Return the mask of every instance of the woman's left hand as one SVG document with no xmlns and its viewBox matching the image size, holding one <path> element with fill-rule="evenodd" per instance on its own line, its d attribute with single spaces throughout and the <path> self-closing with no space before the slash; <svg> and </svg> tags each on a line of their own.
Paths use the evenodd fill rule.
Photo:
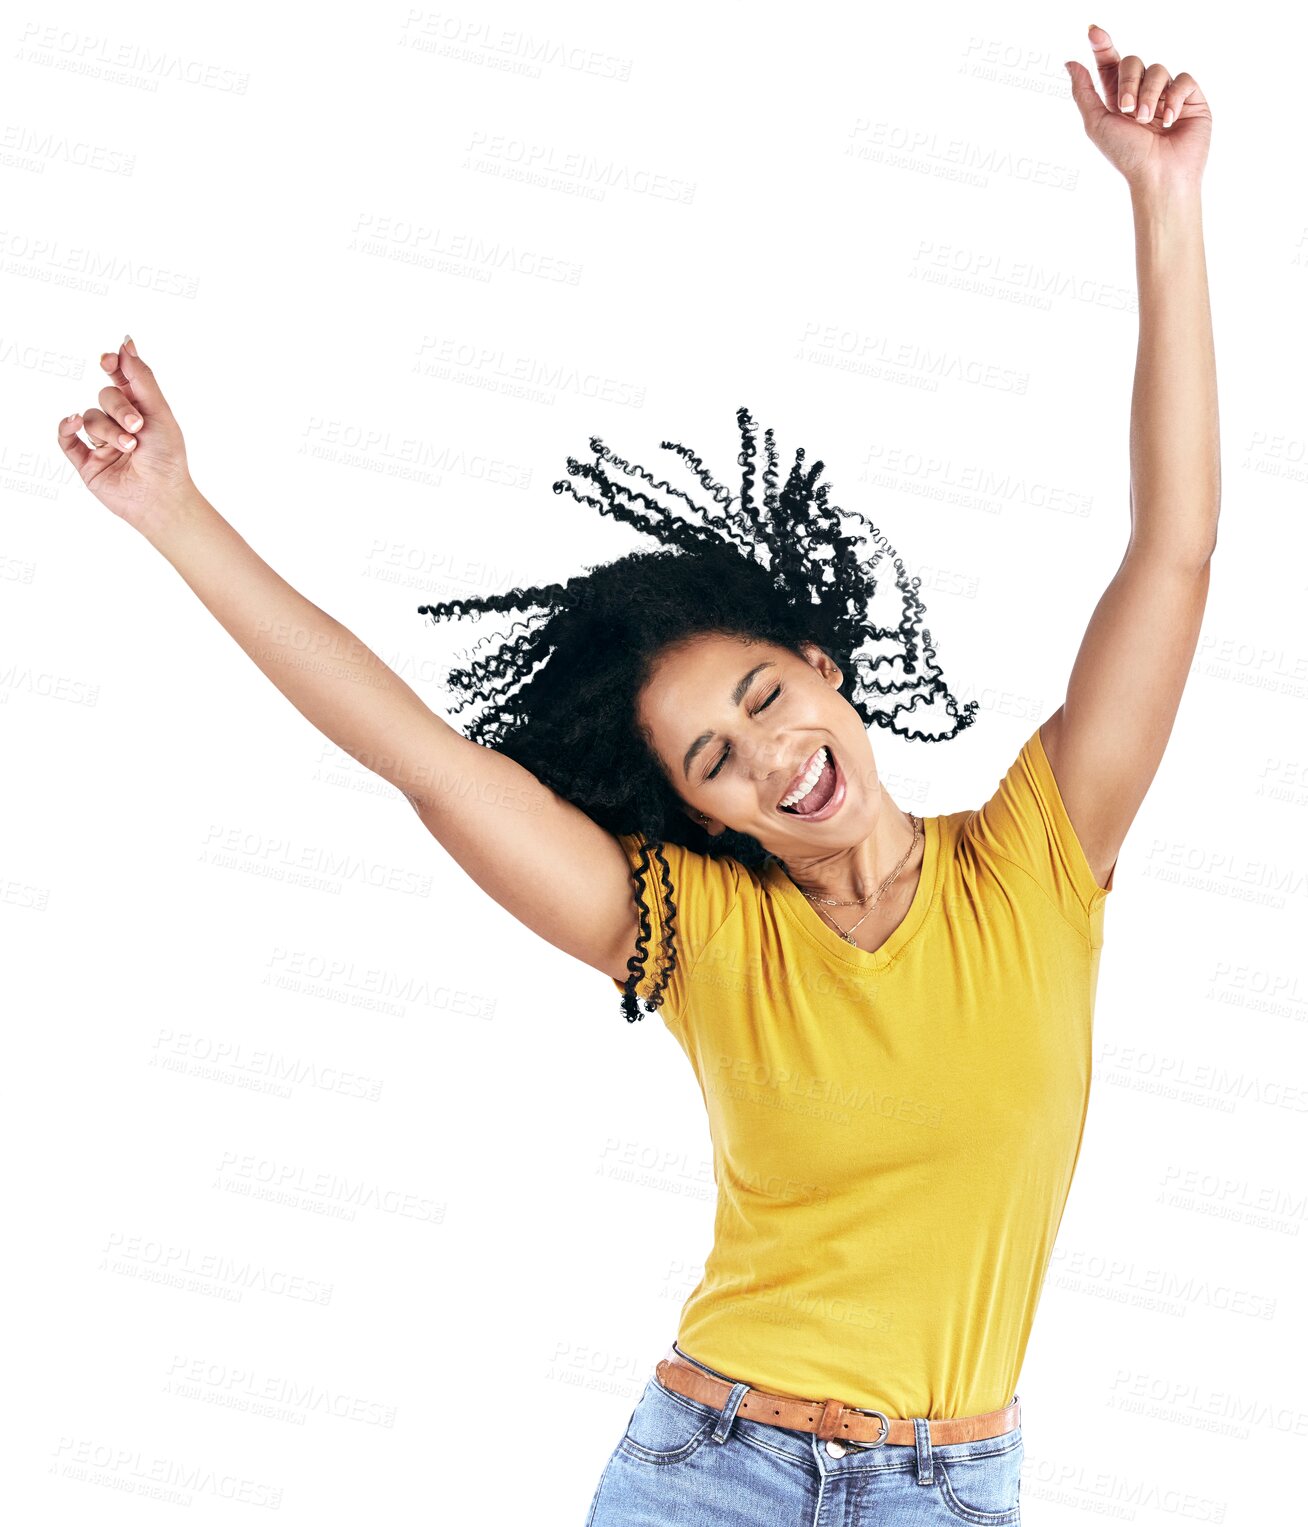
<svg viewBox="0 0 1308 1527">
<path fill-rule="evenodd" d="M 1121 57 L 1104 28 L 1091 25 L 1089 35 L 1104 94 L 1102 102 L 1088 70 L 1080 62 L 1068 61 L 1073 97 L 1081 113 L 1087 135 L 1135 189 L 1174 185 L 1198 186 L 1205 165 L 1211 133 L 1211 110 L 1198 84 L 1188 72 L 1173 77 L 1164 65 L 1154 63 L 1146 69 L 1140 56 Z"/>
</svg>

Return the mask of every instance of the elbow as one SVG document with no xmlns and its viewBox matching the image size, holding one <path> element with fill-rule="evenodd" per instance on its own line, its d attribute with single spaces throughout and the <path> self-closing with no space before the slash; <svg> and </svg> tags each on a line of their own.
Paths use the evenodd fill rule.
<svg viewBox="0 0 1308 1527">
<path fill-rule="evenodd" d="M 1179 535 L 1175 527 L 1160 527 L 1152 533 L 1146 533 L 1139 524 L 1134 525 L 1128 543 L 1126 555 L 1135 561 L 1144 561 L 1154 564 L 1199 570 L 1208 568 L 1216 549 L 1217 541 L 1217 526 L 1215 521 L 1205 534 L 1188 533 Z"/>
</svg>

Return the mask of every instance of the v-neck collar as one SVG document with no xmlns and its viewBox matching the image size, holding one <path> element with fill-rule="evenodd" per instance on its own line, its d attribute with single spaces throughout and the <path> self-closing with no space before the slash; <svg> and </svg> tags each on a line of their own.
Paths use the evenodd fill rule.
<svg viewBox="0 0 1308 1527">
<path fill-rule="evenodd" d="M 789 877 L 777 858 L 769 858 L 764 869 L 765 882 L 779 895 L 781 904 L 807 937 L 826 951 L 852 965 L 875 969 L 887 967 L 917 933 L 935 899 L 940 863 L 940 838 L 939 817 L 923 817 L 924 853 L 918 882 L 906 916 L 877 950 L 869 951 L 848 943 L 830 926 Z"/>
</svg>

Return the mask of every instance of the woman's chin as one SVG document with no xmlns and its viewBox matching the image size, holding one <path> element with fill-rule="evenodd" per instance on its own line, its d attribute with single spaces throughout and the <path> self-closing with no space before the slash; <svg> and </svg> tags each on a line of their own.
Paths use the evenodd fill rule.
<svg viewBox="0 0 1308 1527">
<path fill-rule="evenodd" d="M 826 856 L 852 850 L 866 842 L 875 830 L 876 822 L 865 809 L 860 810 L 855 802 L 847 799 L 829 821 L 805 825 L 801 817 L 792 829 L 773 835 L 777 845 L 771 850 L 782 858 L 803 856 L 806 844 L 811 845 L 812 854 Z"/>
</svg>

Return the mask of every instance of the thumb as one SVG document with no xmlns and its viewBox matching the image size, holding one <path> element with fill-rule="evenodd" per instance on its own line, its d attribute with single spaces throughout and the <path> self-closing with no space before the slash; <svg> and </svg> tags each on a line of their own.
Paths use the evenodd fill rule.
<svg viewBox="0 0 1308 1527">
<path fill-rule="evenodd" d="M 1072 96 L 1080 112 L 1087 131 L 1101 118 L 1108 113 L 1095 88 L 1088 70 L 1079 61 L 1066 61 L 1065 65 L 1071 80 Z"/>
</svg>

